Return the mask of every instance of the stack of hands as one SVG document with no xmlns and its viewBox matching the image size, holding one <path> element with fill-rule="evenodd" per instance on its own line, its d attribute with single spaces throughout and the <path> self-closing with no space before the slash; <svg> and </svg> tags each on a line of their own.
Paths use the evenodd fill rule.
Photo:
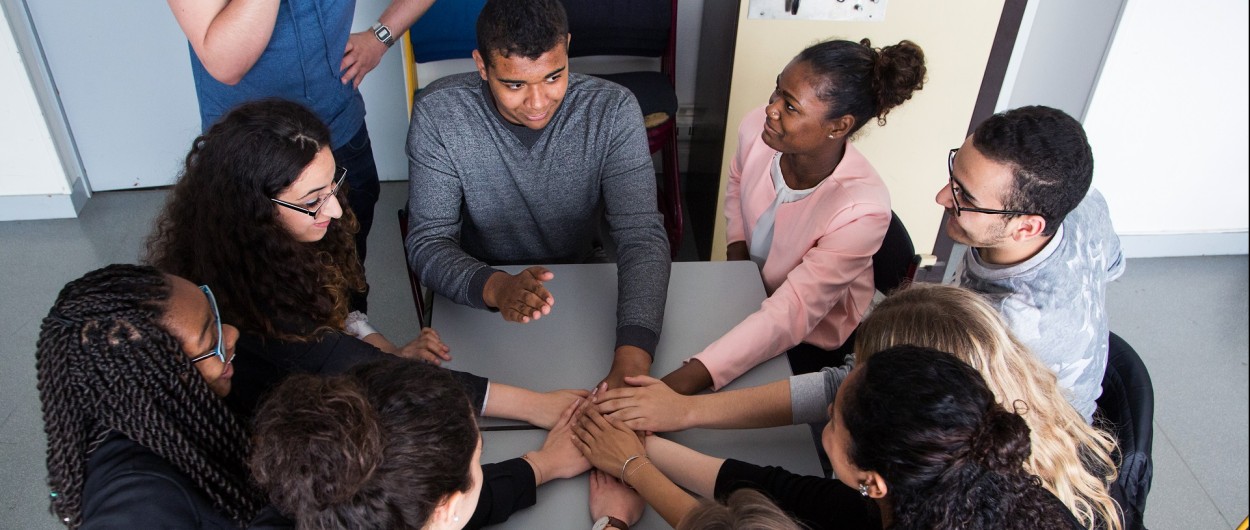
<svg viewBox="0 0 1250 530">
<path fill-rule="evenodd" d="M 535 469 L 537 484 L 559 478 L 571 478 L 590 470 L 590 509 L 593 520 L 611 516 L 633 526 L 640 518 L 645 508 L 644 498 L 634 489 L 647 480 L 648 473 L 658 473 L 647 456 L 645 439 L 650 433 L 684 429 L 688 421 L 677 404 L 686 398 L 670 389 L 660 380 L 647 376 L 625 377 L 628 386 L 609 390 L 605 382 L 589 392 L 561 391 L 547 394 L 564 398 L 575 397 L 553 424 L 542 447 L 523 456 Z"/>
</svg>

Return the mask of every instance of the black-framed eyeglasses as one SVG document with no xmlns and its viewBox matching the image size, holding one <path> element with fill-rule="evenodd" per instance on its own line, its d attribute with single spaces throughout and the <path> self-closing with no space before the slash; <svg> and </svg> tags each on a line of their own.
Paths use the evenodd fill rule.
<svg viewBox="0 0 1250 530">
<path fill-rule="evenodd" d="M 216 302 L 215 297 L 210 289 L 207 285 L 202 285 L 198 288 L 204 293 L 208 300 L 213 315 L 216 331 L 216 336 L 215 345 L 211 351 L 191 359 L 191 363 L 194 364 L 213 357 L 217 357 L 221 362 L 227 364 L 233 361 L 234 354 L 227 358 L 225 349 L 223 331 L 218 306 Z"/>
<path fill-rule="evenodd" d="M 958 198 L 961 193 L 961 188 L 955 180 L 953 171 L 955 158 L 959 148 L 950 149 L 948 160 L 949 188 L 951 192 L 956 217 L 960 216 L 963 211 L 988 214 L 1007 215 L 1033 215 L 1032 213 L 1020 211 L 991 209 L 973 207 L 961 206 Z"/>
<path fill-rule="evenodd" d="M 314 202 L 306 207 L 301 206 L 275 198 L 270 198 L 271 201 L 279 205 L 308 215 L 315 218 L 318 214 L 320 210 L 328 201 L 331 197 L 335 196 L 338 190 L 345 180 L 347 172 L 346 168 L 340 167 L 337 170 L 337 174 L 328 193 L 318 196 Z"/>
</svg>

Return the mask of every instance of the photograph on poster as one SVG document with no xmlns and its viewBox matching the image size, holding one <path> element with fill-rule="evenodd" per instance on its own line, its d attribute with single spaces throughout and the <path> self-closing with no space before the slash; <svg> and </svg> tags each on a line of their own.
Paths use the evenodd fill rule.
<svg viewBox="0 0 1250 530">
<path fill-rule="evenodd" d="M 883 21 L 888 0 L 749 0 L 749 19 L 776 19 L 856 21 Z"/>
</svg>

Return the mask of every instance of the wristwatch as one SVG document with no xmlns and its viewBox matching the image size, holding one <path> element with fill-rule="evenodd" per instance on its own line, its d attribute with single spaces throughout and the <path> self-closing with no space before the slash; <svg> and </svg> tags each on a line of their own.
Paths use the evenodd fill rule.
<svg viewBox="0 0 1250 530">
<path fill-rule="evenodd" d="M 603 530 L 609 526 L 612 528 L 619 530 L 629 530 L 629 525 L 620 520 L 610 516 L 604 516 L 597 520 L 593 525 L 592 530 Z"/>
<path fill-rule="evenodd" d="M 388 48 L 394 44 L 395 40 L 394 36 L 389 28 L 378 21 L 370 28 L 376 38 Z"/>
</svg>

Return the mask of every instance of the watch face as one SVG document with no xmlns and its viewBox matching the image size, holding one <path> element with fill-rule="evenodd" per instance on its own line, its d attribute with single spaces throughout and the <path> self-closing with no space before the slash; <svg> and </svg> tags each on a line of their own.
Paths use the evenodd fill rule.
<svg viewBox="0 0 1250 530">
<path fill-rule="evenodd" d="M 380 26 L 375 31 L 375 36 L 383 42 L 388 43 L 392 40 L 392 36 L 390 30 L 384 26 Z"/>
</svg>

